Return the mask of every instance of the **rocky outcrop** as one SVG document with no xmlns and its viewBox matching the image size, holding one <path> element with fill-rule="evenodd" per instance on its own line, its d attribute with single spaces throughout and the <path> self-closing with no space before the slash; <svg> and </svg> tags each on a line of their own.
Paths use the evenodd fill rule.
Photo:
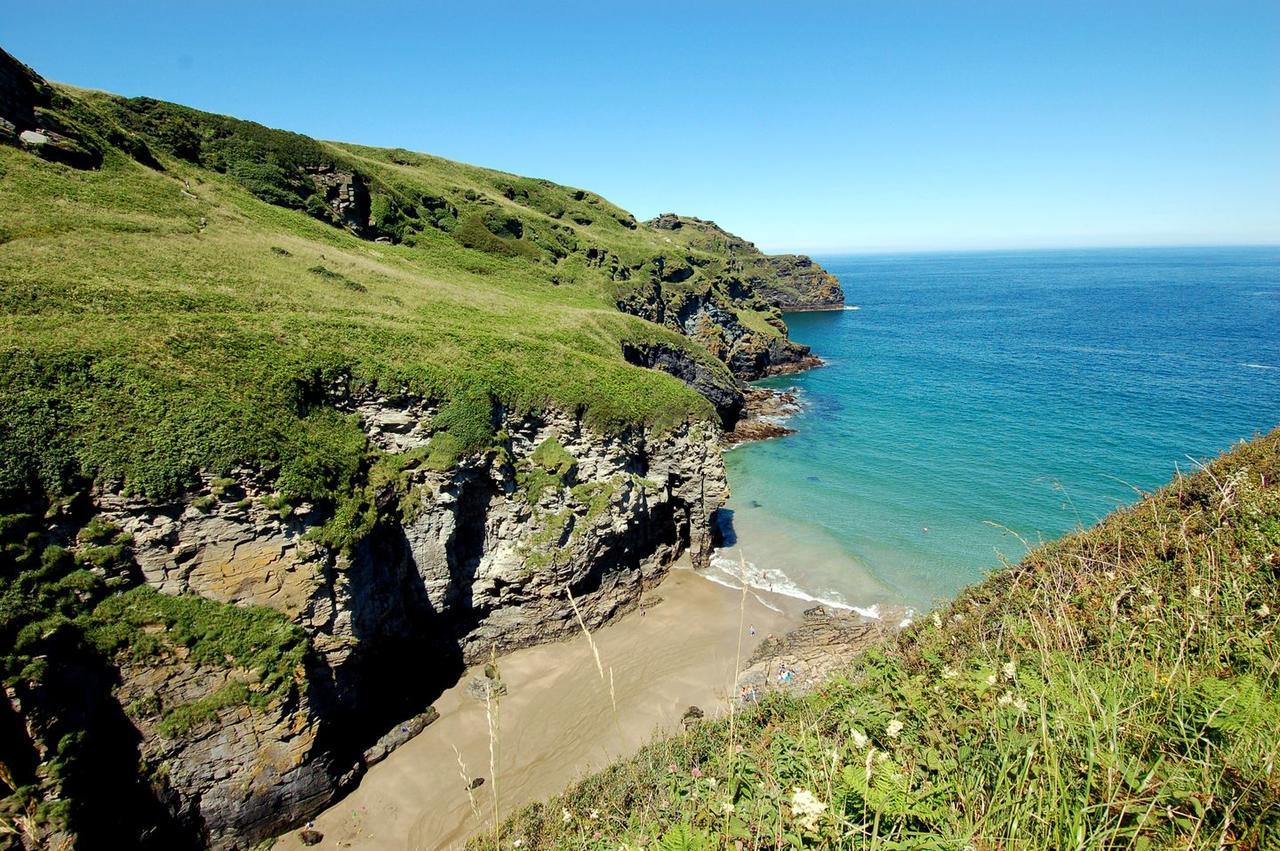
<svg viewBox="0 0 1280 851">
<path fill-rule="evenodd" d="M 659 343 L 623 343 L 623 355 L 629 363 L 665 372 L 679 379 L 697 391 L 711 402 L 726 429 L 733 429 L 742 412 L 744 404 L 744 390 L 733 377 L 696 358 L 684 349 Z"/>
<path fill-rule="evenodd" d="M 817 606 L 805 611 L 802 624 L 781 637 L 769 636 L 760 644 L 738 679 L 738 684 L 758 692 L 773 687 L 804 688 L 820 682 L 847 665 L 861 652 L 886 640 L 895 630 L 880 620 L 867 618 L 853 612 L 838 611 L 822 606 Z"/>
<path fill-rule="evenodd" d="M 666 212 L 644 224 L 656 230 L 681 233 L 690 245 L 703 250 L 726 254 L 730 259 L 729 272 L 740 288 L 744 288 L 767 303 L 784 310 L 817 310 L 839 308 L 844 302 L 844 294 L 838 280 L 809 257 L 802 255 L 766 255 L 752 243 L 722 229 L 715 222 Z"/>
<path fill-rule="evenodd" d="M 783 310 L 796 311 L 837 309 L 844 305 L 845 296 L 838 279 L 806 255 L 772 255 L 765 258 L 770 274 L 748 273 L 747 277 L 757 295 Z"/>
<path fill-rule="evenodd" d="M 330 164 L 308 166 L 305 171 L 315 187 L 316 194 L 324 203 L 334 221 L 358 236 L 374 238 L 383 234 L 371 232 L 370 211 L 370 197 L 367 185 L 355 172 L 338 169 Z"/>
<path fill-rule="evenodd" d="M 727 366 L 736 377 L 750 381 L 770 375 L 799 371 L 820 364 L 819 360 L 811 355 L 809 347 L 791 341 L 782 333 L 767 333 L 746 327 L 739 318 L 731 297 L 716 286 L 693 289 L 664 286 L 655 280 L 646 285 L 634 287 L 620 296 L 616 304 L 620 310 L 670 328 L 690 338 Z"/>
<path fill-rule="evenodd" d="M 101 164 L 103 155 L 99 147 L 87 140 L 78 127 L 72 126 L 53 109 L 54 91 L 39 75 L 4 51 L 0 49 L 0 142 L 20 146 L 44 158 L 82 169 L 95 168 Z"/>
<path fill-rule="evenodd" d="M 273 607 L 305 630 L 312 653 L 294 696 L 260 706 L 242 701 L 213 705 L 185 729 L 165 728 L 159 708 L 188 705 L 242 683 L 252 690 L 253 672 L 195 661 L 167 643 L 153 658 L 123 660 L 113 695 L 140 737 L 137 751 L 170 818 L 217 849 L 242 848 L 294 826 L 326 804 L 367 765 L 425 725 L 424 706 L 456 679 L 465 665 L 517 647 L 571 635 L 579 629 L 567 595 L 571 592 L 587 625 L 594 627 L 637 603 L 643 589 L 658 581 L 669 563 L 686 550 L 696 565 L 707 562 L 711 549 L 710 517 L 728 498 L 715 427 L 694 423 L 660 434 L 639 427 L 601 435 L 570 415 L 553 411 L 540 414 L 501 413 L 498 444 L 443 471 L 413 461 L 373 496 L 378 512 L 375 529 L 347 553 L 332 552 L 309 539 L 325 517 L 312 506 L 285 507 L 264 477 L 245 469 L 225 478 L 206 478 L 203 491 L 167 506 L 108 492 L 95 495 L 99 514 L 131 536 L 133 558 L 144 582 L 167 594 L 195 594 L 224 603 Z M 391 452 L 411 452 L 429 443 L 435 407 L 423 400 L 349 395 L 334 404 L 359 414 L 372 444 Z"/>
<path fill-rule="evenodd" d="M 246 848 L 278 832 L 281 819 L 316 811 L 332 800 L 344 783 L 355 777 L 356 764 L 335 765 L 335 756 L 320 740 L 323 720 L 305 693 L 297 700 L 256 707 L 244 702 L 220 708 L 215 717 L 181 732 L 165 732 L 158 714 L 148 708 L 164 705 L 190 705 L 240 679 L 251 679 L 252 672 L 220 669 L 194 664 L 178 650 L 168 650 L 144 664 L 133 662 L 122 665 L 115 695 L 140 734 L 139 756 L 175 820 L 213 849 Z"/>
<path fill-rule="evenodd" d="M 745 389 L 743 416 L 724 434 L 723 441 L 726 447 L 793 434 L 794 430 L 784 425 L 787 419 L 800 411 L 796 388 L 784 390 L 770 389 L 752 386 Z"/>
</svg>

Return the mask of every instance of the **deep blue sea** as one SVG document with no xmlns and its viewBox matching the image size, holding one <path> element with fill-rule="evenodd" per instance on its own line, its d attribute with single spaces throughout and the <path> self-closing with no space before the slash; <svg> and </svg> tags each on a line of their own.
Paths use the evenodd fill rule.
<svg viewBox="0 0 1280 851">
<path fill-rule="evenodd" d="M 754 584 L 897 616 L 902 607 L 924 610 L 1035 544 L 1096 520 L 1234 443 L 1280 425 L 1280 248 L 1216 248 L 1052 251 L 824 257 L 819 260 L 841 280 L 850 310 L 787 315 L 792 335 L 829 362 L 803 375 L 767 380 L 765 386 L 799 388 L 804 410 L 788 422 L 799 433 L 728 452 L 733 544 L 714 562 L 719 570 L 736 574 L 745 559 Z"/>
</svg>

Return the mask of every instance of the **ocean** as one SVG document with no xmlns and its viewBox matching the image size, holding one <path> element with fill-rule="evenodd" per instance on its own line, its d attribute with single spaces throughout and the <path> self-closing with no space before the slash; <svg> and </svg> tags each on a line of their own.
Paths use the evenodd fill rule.
<svg viewBox="0 0 1280 851">
<path fill-rule="evenodd" d="M 763 386 L 798 388 L 803 409 L 787 423 L 797 434 L 730 450 L 726 457 L 733 496 L 721 522 L 727 545 L 715 555 L 712 576 L 731 582 L 743 573 L 753 585 L 897 619 L 928 609 L 1034 545 L 1093 522 L 1240 441 L 1280 425 L 1280 248 L 1183 248 L 818 257 L 843 285 L 849 310 L 787 315 L 792 338 L 809 345 L 828 365 L 803 374 L 765 380 Z"/>
</svg>

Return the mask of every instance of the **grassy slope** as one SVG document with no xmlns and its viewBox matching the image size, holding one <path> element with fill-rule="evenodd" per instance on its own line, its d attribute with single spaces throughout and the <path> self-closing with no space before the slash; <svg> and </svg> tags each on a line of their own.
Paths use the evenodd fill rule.
<svg viewBox="0 0 1280 851">
<path fill-rule="evenodd" d="M 1021 564 L 1004 569 L 808 695 L 774 694 L 729 722 L 699 725 L 581 783 L 555 801 L 526 809 L 503 826 L 503 847 L 617 848 L 621 839 L 635 847 L 676 848 L 1275 848 L 1280 841 L 1280 689 L 1280 431 L 1251 442 L 1093 527 L 1033 551 Z M 472 844 L 491 848 L 491 834 Z"/>
<path fill-rule="evenodd" d="M 347 369 L 363 380 L 448 397 L 467 389 L 492 394 L 512 405 L 535 406 L 551 401 L 584 409 L 599 424 L 668 421 L 705 412 L 704 402 L 670 378 L 628 367 L 619 356 L 619 338 L 663 333 L 612 310 L 598 286 L 556 287 L 522 261 L 468 250 L 448 240 L 412 248 L 371 244 L 304 215 L 263 204 L 220 176 L 177 163 L 162 174 L 112 154 L 100 172 L 78 172 L 2 147 L 0 279 L 4 281 L 0 338 L 11 377 L 41 366 L 61 373 L 54 383 L 39 381 L 27 406 L 59 410 L 59 427 L 69 419 L 76 443 L 66 448 L 100 478 L 118 479 L 157 495 L 173 492 L 196 466 L 216 469 L 280 452 L 280 447 L 245 444 L 254 431 L 271 444 L 306 438 L 297 422 L 299 385 Z M 309 271 L 322 267 L 340 278 Z"/>
<path fill-rule="evenodd" d="M 38 756 L 6 708 L 0 740 L 0 826 L 21 812 L 44 824 L 93 827 L 123 801 L 92 784 L 117 732 L 93 721 L 113 706 L 108 687 L 116 664 L 182 645 L 202 665 L 252 668 L 265 685 L 162 711 L 165 728 L 177 732 L 229 699 L 257 705 L 294 694 L 307 638 L 274 611 L 229 606 L 195 597 L 168 598 L 136 583 L 127 537 L 92 522 L 86 487 L 93 481 L 162 499 L 182 493 L 201 472 L 221 474 L 242 463 L 274 472 L 284 500 L 310 500 L 335 509 L 324 540 L 343 545 L 363 528 L 343 507 L 357 504 L 366 481 L 397 461 L 372 452 L 356 421 L 325 403 L 335 381 L 431 396 L 442 403 L 428 462 L 443 464 L 492 440 L 494 404 L 528 410 L 554 405 L 577 411 L 599 428 L 713 419 L 711 405 L 677 379 L 624 362 L 621 341 L 659 341 L 688 351 L 728 378 L 727 369 L 682 336 L 616 310 L 619 292 L 649 279 L 654 257 L 700 258 L 699 272 L 684 286 L 714 286 L 725 260 L 637 226 L 630 215 L 588 192 L 415 154 L 326 143 L 168 105 L 58 87 L 44 119 L 103 156 L 100 169 L 79 170 L 0 143 L 0 647 L 0 681 L 19 690 L 28 712 L 51 706 L 38 736 L 47 756 Z M 289 158 L 296 155 L 332 161 L 371 182 L 371 217 L 393 245 L 362 238 L 329 221 L 329 211 L 290 191 L 308 188 Z M 78 541 L 49 534 L 54 519 L 64 530 L 83 525 Z M 185 149 L 192 139 L 204 140 L 199 157 Z M 744 320 L 758 312 L 742 303 Z"/>
<path fill-rule="evenodd" d="M 37 491 L 66 491 L 82 478 L 121 483 L 131 490 L 166 498 L 185 488 L 199 469 L 217 473 L 244 462 L 279 470 L 287 497 L 323 499 L 351 485 L 363 452 L 356 424 L 314 404 L 336 376 L 436 397 L 454 405 L 440 426 L 454 431 L 464 449 L 480 448 L 487 438 L 490 402 L 531 410 L 550 404 L 576 409 L 601 428 L 643 423 L 661 426 L 710 415 L 708 403 L 673 378 L 624 363 L 620 341 L 660 340 L 690 350 L 683 337 L 616 311 L 618 293 L 651 280 L 656 256 L 671 265 L 697 259 L 695 277 L 675 286 L 713 287 L 727 260 L 636 224 L 630 215 L 591 193 L 412 153 L 319 142 L 158 102 L 133 102 L 63 87 L 56 92 L 58 111 L 106 152 L 101 170 L 79 171 L 0 145 L 0 399 L 9 415 L 0 430 L 0 502 Z M 328 222 L 299 195 L 297 171 L 270 164 L 322 157 L 361 174 L 371 187 L 373 221 L 396 245 L 363 240 Z M 164 169 L 149 168 L 121 150 L 121 133 L 146 142 Z M 749 326 L 774 335 L 764 308 L 742 303 L 737 309 Z M 184 152 L 181 132 L 206 140 L 199 156 Z M 594 247 L 614 270 L 589 261 Z"/>
</svg>

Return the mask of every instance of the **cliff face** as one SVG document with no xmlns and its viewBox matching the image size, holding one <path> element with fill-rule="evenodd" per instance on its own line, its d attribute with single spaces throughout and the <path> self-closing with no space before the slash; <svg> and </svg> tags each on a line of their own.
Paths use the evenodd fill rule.
<svg viewBox="0 0 1280 851">
<path fill-rule="evenodd" d="M 335 144 L 170 104 L 54 86 L 0 50 L 0 304 L 14 345 L 0 348 L 0 669 L 0 821 L 0 848 L 243 848 L 295 825 L 330 801 L 402 735 L 429 722 L 429 703 L 469 665 L 494 653 L 575 633 L 570 593 L 592 628 L 629 607 L 681 552 L 700 565 L 712 550 L 710 517 L 727 499 L 718 427 L 733 428 L 751 395 L 742 381 L 816 364 L 806 347 L 790 341 L 771 287 L 787 289 L 817 268 L 764 254 L 697 219 L 646 225 L 594 193 L 403 151 Z"/>
<path fill-rule="evenodd" d="M 747 288 L 767 304 L 785 310 L 807 310 L 839 308 L 844 302 L 844 294 L 838 280 L 809 257 L 801 255 L 764 255 L 754 244 L 724 230 L 712 221 L 666 213 L 644 223 L 655 230 L 681 234 L 688 244 L 705 250 L 727 253 L 732 259 L 732 269 L 739 287 Z"/>
<path fill-rule="evenodd" d="M 291 827 L 322 807 L 363 771 L 362 752 L 387 729 L 421 710 L 469 664 L 513 648 L 572 635 L 579 629 L 567 596 L 569 592 L 591 628 L 632 605 L 682 551 L 704 564 L 710 551 L 710 517 L 728 496 L 714 428 L 691 424 L 660 435 L 641 428 L 596 434 L 573 416 L 554 412 L 541 415 L 501 414 L 501 443 L 443 472 L 409 459 L 395 479 L 373 484 L 376 529 L 349 552 L 336 553 L 307 539 L 321 519 L 306 505 L 282 519 L 269 483 L 248 469 L 215 482 L 179 501 L 160 505 L 103 491 L 95 496 L 96 523 L 107 523 L 127 536 L 136 579 L 166 594 L 187 595 L 238 607 L 268 607 L 302 629 L 312 651 L 290 677 L 289 687 L 264 701 L 254 701 L 262 675 L 237 660 L 198 659 L 171 623 L 145 626 L 157 648 L 142 659 L 124 649 L 111 658 L 109 697 L 98 697 L 136 731 L 136 754 L 151 788 L 146 819 L 120 829 L 207 844 L 216 849 L 244 848 Z M 337 402 L 359 414 L 371 442 L 393 457 L 413 459 L 432 437 L 433 406 L 417 399 L 366 396 Z M 27 720 L 31 746 L 39 750 L 65 706 L 44 704 L 53 696 L 19 687 L 9 697 Z M 91 831 L 79 839 L 86 848 L 104 839 Z"/>
</svg>

